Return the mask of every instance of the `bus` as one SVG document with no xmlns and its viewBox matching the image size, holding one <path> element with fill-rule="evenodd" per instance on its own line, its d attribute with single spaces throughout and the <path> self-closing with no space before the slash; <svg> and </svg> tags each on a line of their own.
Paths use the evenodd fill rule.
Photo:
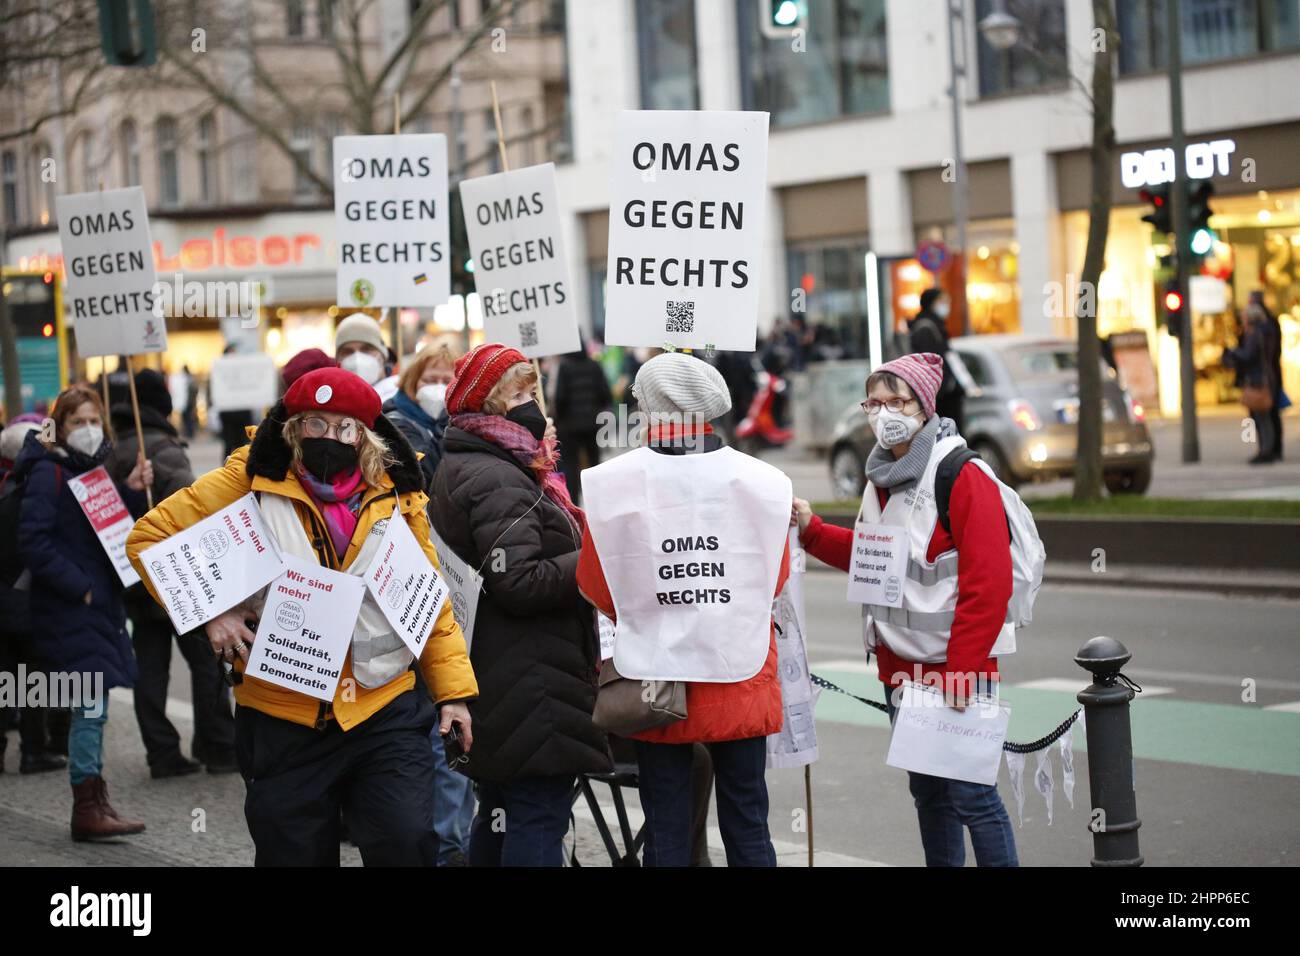
<svg viewBox="0 0 1300 956">
<path fill-rule="evenodd" d="M 5 409 L 6 420 L 21 412 L 46 413 L 56 397 L 68 385 L 69 357 L 60 279 L 54 271 L 27 271 L 5 268 L 2 273 L 4 304 L 14 328 L 21 380 L 22 410 Z M 0 403 L 3 403 L 3 367 L 0 363 Z"/>
</svg>

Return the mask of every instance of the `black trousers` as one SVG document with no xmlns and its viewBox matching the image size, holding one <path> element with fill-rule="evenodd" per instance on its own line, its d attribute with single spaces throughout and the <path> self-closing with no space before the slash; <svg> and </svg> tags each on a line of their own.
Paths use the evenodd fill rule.
<svg viewBox="0 0 1300 956">
<path fill-rule="evenodd" d="M 46 708 L 23 707 L 15 709 L 17 718 L 10 710 L 0 711 L 0 760 L 7 743 L 6 732 L 15 722 L 19 732 L 21 753 L 35 755 L 43 752 L 47 749 Z M 40 669 L 32 652 L 30 635 L 0 634 L 0 671 L 14 675 L 13 680 L 17 680 L 18 663 L 24 664 L 29 672 Z"/>
<path fill-rule="evenodd" d="M 175 759 L 180 751 L 180 736 L 165 714 L 173 640 L 177 643 L 190 669 L 195 731 L 192 749 L 194 758 L 203 761 L 229 759 L 233 752 L 235 732 L 229 690 L 223 681 L 220 666 L 201 630 L 175 637 L 170 621 L 156 617 L 151 610 L 135 610 L 132 614 L 133 644 L 138 666 L 138 675 L 134 690 L 135 711 L 150 767 Z"/>
<path fill-rule="evenodd" d="M 340 812 L 366 866 L 436 866 L 438 841 L 433 829 L 434 763 L 429 738 L 437 713 L 427 694 L 414 690 L 402 694 L 357 727 L 344 732 L 334 720 L 321 732 L 244 707 L 236 708 L 236 756 L 246 784 L 245 816 L 255 846 L 257 866 L 339 866 Z"/>
</svg>

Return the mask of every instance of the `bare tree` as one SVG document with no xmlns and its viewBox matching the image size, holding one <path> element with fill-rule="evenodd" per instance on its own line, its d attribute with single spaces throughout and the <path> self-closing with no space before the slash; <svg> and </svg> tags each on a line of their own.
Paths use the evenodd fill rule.
<svg viewBox="0 0 1300 956">
<path fill-rule="evenodd" d="M 1114 107 L 1114 81 L 1112 54 L 1119 41 L 1110 0 L 1092 0 L 1095 30 L 1100 42 L 1095 43 L 1091 84 L 1092 140 L 1090 148 L 1091 188 L 1089 206 L 1089 226 L 1076 310 L 1078 349 L 1079 410 L 1077 432 L 1077 459 L 1074 477 L 1073 498 L 1078 501 L 1098 500 L 1101 496 L 1102 464 L 1102 383 L 1100 367 L 1100 343 L 1097 332 L 1098 285 L 1104 267 L 1110 217 L 1113 167 L 1116 139 L 1113 121 Z"/>
</svg>

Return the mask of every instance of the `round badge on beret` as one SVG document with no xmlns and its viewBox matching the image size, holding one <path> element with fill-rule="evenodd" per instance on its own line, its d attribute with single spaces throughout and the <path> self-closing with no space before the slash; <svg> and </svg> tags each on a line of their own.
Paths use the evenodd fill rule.
<svg viewBox="0 0 1300 956">
<path fill-rule="evenodd" d="M 322 385 L 315 391 L 315 401 L 320 404 L 328 403 L 333 394 L 333 389 L 328 385 Z"/>
</svg>

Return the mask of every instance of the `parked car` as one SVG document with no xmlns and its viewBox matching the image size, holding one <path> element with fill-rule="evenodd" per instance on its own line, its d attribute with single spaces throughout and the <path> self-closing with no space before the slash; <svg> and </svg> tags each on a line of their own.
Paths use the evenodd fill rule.
<svg viewBox="0 0 1300 956">
<path fill-rule="evenodd" d="M 1068 339 L 1014 335 L 961 336 L 950 342 L 974 380 L 965 402 L 965 438 L 1004 482 L 1013 487 L 1028 481 L 1046 481 L 1073 475 L 1076 459 L 1078 406 L 1077 345 Z M 1121 385 L 1114 370 L 1103 362 L 1103 477 L 1111 493 L 1145 493 L 1150 483 L 1155 450 L 1145 423 L 1145 413 Z M 834 492 L 841 499 L 859 498 L 865 486 L 865 462 L 875 439 L 864 412 L 856 402 L 842 413 L 833 432 L 828 461 Z"/>
</svg>

